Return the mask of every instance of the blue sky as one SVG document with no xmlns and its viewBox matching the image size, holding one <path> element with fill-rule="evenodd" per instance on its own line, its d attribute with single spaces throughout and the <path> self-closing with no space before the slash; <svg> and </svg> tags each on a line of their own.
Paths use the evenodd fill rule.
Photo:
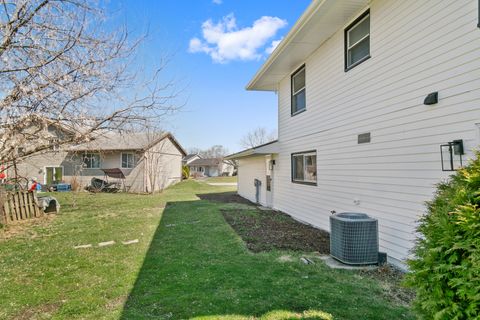
<svg viewBox="0 0 480 320">
<path fill-rule="evenodd" d="M 182 96 L 186 104 L 181 111 L 165 120 L 164 129 L 171 131 L 185 148 L 197 147 L 206 148 L 216 144 L 224 145 L 232 152 L 240 150 L 239 141 L 244 134 L 257 127 L 264 127 L 271 131 L 277 129 L 277 98 L 274 93 L 245 91 L 245 86 L 268 56 L 268 50 L 273 41 L 281 39 L 288 31 L 309 4 L 309 0 L 286 1 L 234 0 L 184 0 L 168 1 L 164 0 L 150 1 L 119 0 L 110 2 L 109 11 L 127 24 L 128 28 L 135 34 L 148 33 L 148 38 L 142 46 L 138 56 L 138 63 L 147 70 L 153 65 L 166 53 L 173 55 L 165 73 L 165 79 L 174 78 L 180 88 L 184 88 Z"/>
</svg>

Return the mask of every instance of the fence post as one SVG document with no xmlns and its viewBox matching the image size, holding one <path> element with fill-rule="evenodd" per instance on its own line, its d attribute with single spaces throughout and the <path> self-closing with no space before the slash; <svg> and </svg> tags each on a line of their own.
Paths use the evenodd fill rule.
<svg viewBox="0 0 480 320">
<path fill-rule="evenodd" d="M 0 187 L 0 223 L 6 225 L 8 220 L 4 209 L 5 202 L 7 198 L 5 189 L 2 187 Z"/>
</svg>

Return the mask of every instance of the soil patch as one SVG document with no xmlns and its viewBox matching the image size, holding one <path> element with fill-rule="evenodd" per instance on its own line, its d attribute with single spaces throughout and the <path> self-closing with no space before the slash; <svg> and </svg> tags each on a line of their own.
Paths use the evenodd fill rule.
<svg viewBox="0 0 480 320">
<path fill-rule="evenodd" d="M 246 243 L 248 249 L 254 252 L 268 251 L 274 249 L 281 249 L 308 252 L 317 252 L 321 254 L 329 254 L 329 233 L 327 232 L 299 222 L 295 220 L 286 214 L 278 211 L 265 211 L 252 208 L 253 210 L 221 209 L 224 218 Z"/>
<path fill-rule="evenodd" d="M 15 222 L 4 225 L 0 225 L 0 241 L 7 240 L 11 238 L 23 238 L 30 239 L 37 238 L 38 234 L 35 229 L 35 227 L 48 227 L 53 219 L 55 218 L 55 214 L 47 214 L 42 217 L 34 218 Z"/>
<path fill-rule="evenodd" d="M 54 303 L 50 304 L 46 304 L 22 310 L 22 311 L 11 319 L 15 320 L 19 320 L 40 319 L 44 319 L 51 318 L 55 312 L 59 309 L 60 305 L 59 303 Z"/>
<path fill-rule="evenodd" d="M 197 194 L 197 195 L 201 200 L 205 200 L 224 203 L 238 203 L 242 204 L 255 205 L 255 204 L 248 200 L 240 196 L 235 192 L 225 192 L 221 193 L 215 193 Z"/>
</svg>

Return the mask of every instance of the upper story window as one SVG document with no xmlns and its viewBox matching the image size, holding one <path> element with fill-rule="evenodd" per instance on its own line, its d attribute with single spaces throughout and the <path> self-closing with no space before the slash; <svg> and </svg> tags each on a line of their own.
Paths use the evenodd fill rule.
<svg viewBox="0 0 480 320">
<path fill-rule="evenodd" d="M 291 162 L 292 168 L 292 182 L 300 183 L 316 185 L 317 179 L 317 162 L 316 151 L 310 151 L 306 152 L 296 153 L 292 154 Z"/>
<path fill-rule="evenodd" d="M 305 82 L 306 84 L 305 77 L 305 66 L 303 66 L 295 72 L 291 77 L 291 114 L 294 115 L 303 111 L 306 109 L 306 97 Z"/>
<path fill-rule="evenodd" d="M 366 60 L 370 57 L 370 15 L 369 10 L 367 10 L 349 26 L 345 30 L 345 70 L 347 71 L 352 68 Z"/>
<path fill-rule="evenodd" d="M 122 153 L 121 156 L 121 167 L 125 169 L 130 169 L 134 168 L 136 163 L 135 158 L 135 154 L 133 153 Z"/>
<path fill-rule="evenodd" d="M 100 168 L 100 155 L 96 153 L 86 153 L 85 155 L 84 153 L 83 161 L 85 168 L 90 169 L 96 169 Z"/>
</svg>

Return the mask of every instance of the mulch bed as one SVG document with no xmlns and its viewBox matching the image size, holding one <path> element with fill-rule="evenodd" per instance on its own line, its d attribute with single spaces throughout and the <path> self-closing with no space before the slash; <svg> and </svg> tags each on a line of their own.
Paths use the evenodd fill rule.
<svg viewBox="0 0 480 320">
<path fill-rule="evenodd" d="M 238 203 L 242 204 L 255 205 L 255 204 L 248 200 L 240 196 L 235 192 L 224 192 L 222 193 L 215 193 L 197 194 L 197 195 L 201 200 L 205 200 L 217 202 L 228 203 Z"/>
<path fill-rule="evenodd" d="M 321 254 L 329 254 L 329 233 L 327 232 L 299 222 L 282 212 L 270 210 L 259 210 L 254 203 L 241 197 L 236 192 L 225 192 L 223 193 L 215 193 L 201 194 L 197 195 L 199 199 L 232 204 L 243 204 L 252 205 L 251 210 L 246 210 L 242 208 L 221 209 L 224 218 L 244 241 L 248 249 L 254 252 L 268 251 L 274 249 L 282 249 L 307 252 L 318 252 Z"/>
<path fill-rule="evenodd" d="M 293 219 L 286 214 L 278 211 L 266 211 L 252 208 L 252 210 L 232 209 L 221 209 L 222 213 L 225 219 L 246 243 L 248 249 L 254 252 L 268 251 L 274 249 L 281 249 L 308 252 L 318 252 L 321 254 L 329 254 L 329 233 L 327 232 L 299 222 Z"/>
</svg>

